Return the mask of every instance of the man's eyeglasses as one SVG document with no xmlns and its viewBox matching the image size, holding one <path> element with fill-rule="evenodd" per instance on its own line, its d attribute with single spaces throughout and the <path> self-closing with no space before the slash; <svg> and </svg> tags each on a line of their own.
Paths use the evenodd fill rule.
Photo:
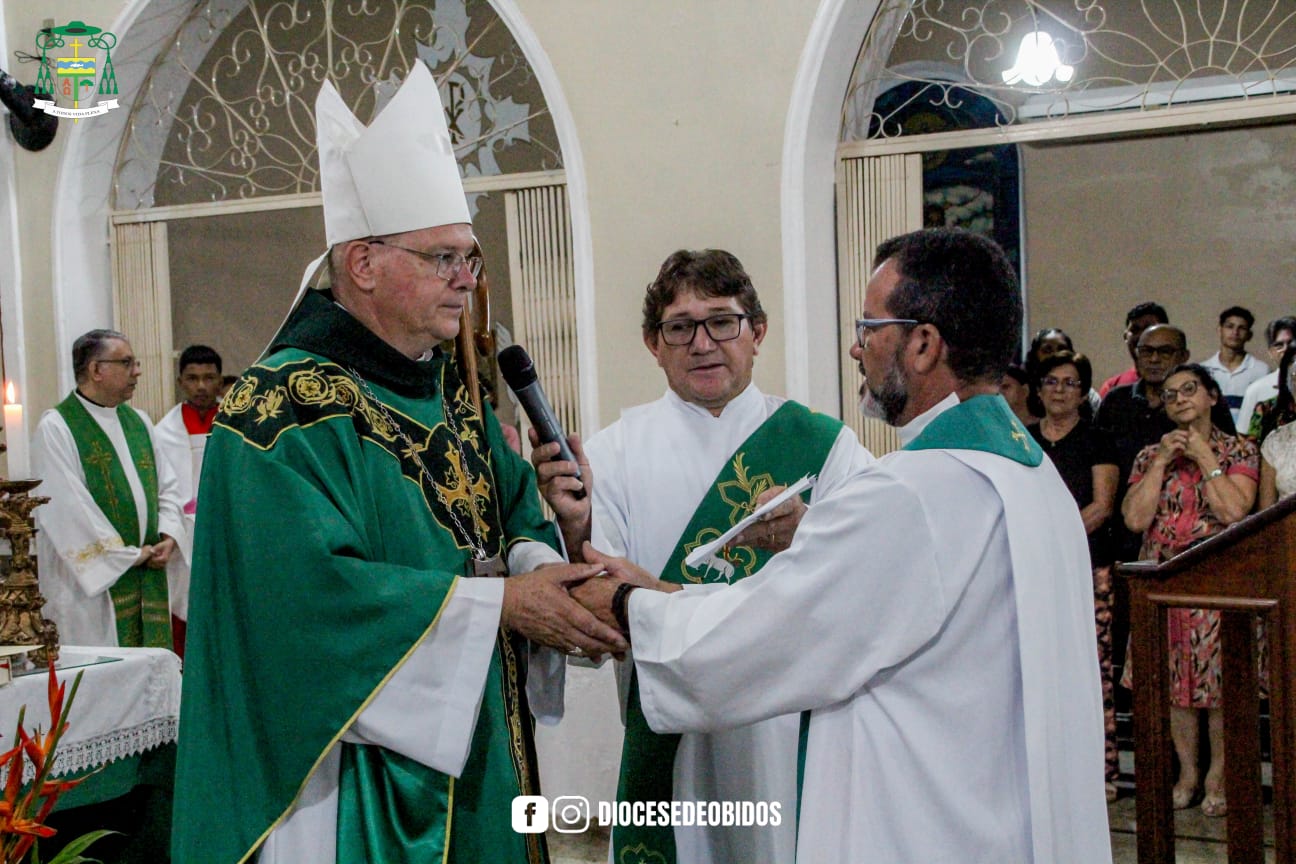
<svg viewBox="0 0 1296 864">
<path fill-rule="evenodd" d="M 1161 391 L 1161 397 L 1163 402 L 1168 403 L 1173 403 L 1177 401 L 1178 397 L 1182 395 L 1186 398 L 1190 398 L 1197 393 L 1201 386 L 1197 381 L 1187 381 L 1177 389 L 1171 388 L 1166 388 Z"/>
<path fill-rule="evenodd" d="M 1172 359 L 1178 355 L 1181 350 L 1180 346 L 1164 345 L 1162 346 L 1139 346 L 1136 350 L 1136 356 L 1142 359 L 1150 359 L 1157 357 L 1168 360 Z"/>
<path fill-rule="evenodd" d="M 131 357 L 126 358 L 112 359 L 99 359 L 92 362 L 103 363 L 119 365 L 128 370 L 140 368 L 142 364 L 137 358 Z"/>
<path fill-rule="evenodd" d="M 752 317 L 748 314 L 734 313 L 724 313 L 701 319 L 675 319 L 659 322 L 657 327 L 665 344 L 673 346 L 689 346 L 694 340 L 698 326 L 702 325 L 710 339 L 715 342 L 732 341 L 740 335 L 743 320 Z"/>
<path fill-rule="evenodd" d="M 1079 380 L 1071 378 L 1060 378 L 1053 376 L 1046 376 L 1041 379 L 1040 384 L 1041 388 L 1056 388 L 1060 387 L 1064 389 L 1079 390 L 1082 388 L 1082 384 Z"/>
<path fill-rule="evenodd" d="M 457 277 L 465 265 L 474 279 L 480 275 L 484 262 L 480 256 L 465 256 L 455 252 L 446 252 L 430 253 L 412 249 L 394 244 L 378 239 L 368 239 L 368 243 L 376 245 L 383 245 L 406 252 L 434 264 L 436 276 L 443 279 L 451 280 Z"/>
<path fill-rule="evenodd" d="M 867 337 L 873 332 L 886 326 L 895 325 L 915 326 L 922 322 L 915 319 L 895 318 L 862 318 L 855 321 L 857 340 L 860 347 L 864 347 Z"/>
</svg>

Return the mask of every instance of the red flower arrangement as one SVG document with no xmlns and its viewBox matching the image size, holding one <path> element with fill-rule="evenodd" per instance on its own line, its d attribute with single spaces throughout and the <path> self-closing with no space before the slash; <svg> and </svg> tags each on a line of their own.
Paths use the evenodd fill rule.
<svg viewBox="0 0 1296 864">
<path fill-rule="evenodd" d="M 21 864 L 30 851 L 32 864 L 40 863 L 36 843 L 38 839 L 52 837 L 57 831 L 45 824 L 59 797 L 92 775 L 68 780 L 50 779 L 57 746 L 68 724 L 67 720 L 83 674 L 79 672 L 73 682 L 71 694 L 66 694 L 66 682 L 58 683 L 54 665 L 51 661 L 49 668 L 48 703 L 52 727 L 43 736 L 38 728 L 30 735 L 24 727 L 25 705 L 20 711 L 15 736 L 16 746 L 0 755 L 0 770 L 7 771 L 3 798 L 0 802 L 0 864 Z M 114 832 L 101 830 L 87 833 L 68 844 L 48 864 L 74 864 L 91 861 L 81 855 L 94 841 Z M 24 757 L 31 762 L 36 774 L 31 782 L 24 783 Z"/>
</svg>

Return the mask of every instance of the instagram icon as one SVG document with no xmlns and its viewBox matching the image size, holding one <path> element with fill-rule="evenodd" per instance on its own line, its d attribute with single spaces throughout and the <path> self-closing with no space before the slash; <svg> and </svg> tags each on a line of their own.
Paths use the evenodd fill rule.
<svg viewBox="0 0 1296 864">
<path fill-rule="evenodd" d="M 558 796 L 553 799 L 551 810 L 551 820 L 554 831 L 561 833 L 582 833 L 588 829 L 590 822 L 590 802 L 583 796 Z"/>
</svg>

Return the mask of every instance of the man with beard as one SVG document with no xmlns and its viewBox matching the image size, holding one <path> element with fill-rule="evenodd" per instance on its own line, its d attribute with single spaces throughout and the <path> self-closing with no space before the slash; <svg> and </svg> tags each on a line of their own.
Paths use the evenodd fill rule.
<svg viewBox="0 0 1296 864">
<path fill-rule="evenodd" d="M 810 473 L 818 476 L 810 505 L 873 459 L 847 426 L 790 400 L 762 393 L 751 381 L 754 363 L 767 329 L 767 316 L 750 278 L 737 257 L 723 250 L 677 251 L 667 258 L 644 296 L 642 330 L 644 344 L 666 376 L 667 390 L 659 400 L 624 410 L 619 420 L 590 439 L 581 482 L 574 479 L 572 463 L 546 461 L 557 453 L 556 443 L 535 449 L 533 456 L 543 493 L 558 514 L 568 548 L 575 554 L 592 535 L 596 547 L 626 558 L 671 583 L 709 588 L 751 576 L 776 552 L 786 548 L 806 507 L 799 497 L 790 500 L 723 550 L 723 561 L 689 568 L 683 560 L 691 549 L 717 537 L 783 487 Z M 647 727 L 628 665 L 617 665 L 625 724 L 618 797 L 621 801 L 779 801 L 785 813 L 795 813 L 799 721 L 792 714 L 714 734 L 658 735 Z M 794 855 L 795 825 L 790 815 L 780 827 L 761 830 L 746 826 L 617 827 L 613 832 L 614 861 L 630 850 L 663 864 L 707 864 L 734 861 L 789 862 Z M 577 487 L 591 491 L 587 498 L 572 496 Z M 580 441 L 572 438 L 575 455 L 581 457 Z"/>
<path fill-rule="evenodd" d="M 602 561 L 613 576 L 589 580 L 573 592 L 605 621 L 618 623 L 632 646 L 644 714 L 655 732 L 708 731 L 802 711 L 806 732 L 796 860 L 804 864 L 851 861 L 1110 862 L 1103 771 L 1102 713 L 1093 631 L 1088 549 L 1079 513 L 1061 478 L 998 394 L 998 383 L 1016 348 L 1023 313 L 1015 275 L 1001 249 L 990 240 L 965 232 L 936 228 L 894 238 L 879 247 L 852 353 L 866 375 L 865 409 L 900 427 L 904 448 L 866 467 L 815 502 L 801 521 L 789 549 L 773 558 L 760 573 L 722 590 L 680 590 L 586 546 L 586 560 Z"/>
</svg>

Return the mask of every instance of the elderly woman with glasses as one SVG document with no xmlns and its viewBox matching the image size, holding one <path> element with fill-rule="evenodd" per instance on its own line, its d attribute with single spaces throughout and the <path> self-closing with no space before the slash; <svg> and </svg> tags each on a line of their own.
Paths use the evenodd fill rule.
<svg viewBox="0 0 1296 864">
<path fill-rule="evenodd" d="M 1258 478 L 1258 455 L 1255 443 L 1243 436 L 1229 435 L 1211 424 L 1211 408 L 1220 398 L 1220 390 L 1209 371 L 1199 364 L 1181 364 L 1172 369 L 1161 390 L 1164 411 L 1178 427 L 1138 453 L 1129 479 L 1130 487 L 1121 510 L 1128 529 L 1143 533 L 1142 558 L 1163 561 L 1245 517 L 1255 503 Z M 1208 717 L 1210 764 L 1204 783 L 1203 814 L 1221 817 L 1226 811 L 1221 693 L 1221 662 L 1218 612 L 1198 609 L 1170 609 L 1169 618 L 1171 706 L 1171 734 L 1181 770 L 1172 794 L 1176 810 L 1190 806 L 1198 793 L 1198 712 L 1204 708 Z M 1132 681 L 1130 664 L 1126 664 L 1123 686 Z"/>
<path fill-rule="evenodd" d="M 1043 411 L 1042 419 L 1027 428 L 1054 464 L 1076 502 L 1088 537 L 1093 577 L 1096 634 L 1102 686 L 1106 748 L 1105 780 L 1108 801 L 1116 800 L 1119 773 L 1113 686 L 1112 614 L 1113 594 L 1111 567 L 1113 559 L 1106 522 L 1113 513 L 1119 477 L 1116 445 L 1110 431 L 1096 427 L 1082 409 L 1093 380 L 1089 358 L 1063 349 L 1041 359 L 1035 366 L 1037 377 L 1033 384 Z"/>
</svg>

